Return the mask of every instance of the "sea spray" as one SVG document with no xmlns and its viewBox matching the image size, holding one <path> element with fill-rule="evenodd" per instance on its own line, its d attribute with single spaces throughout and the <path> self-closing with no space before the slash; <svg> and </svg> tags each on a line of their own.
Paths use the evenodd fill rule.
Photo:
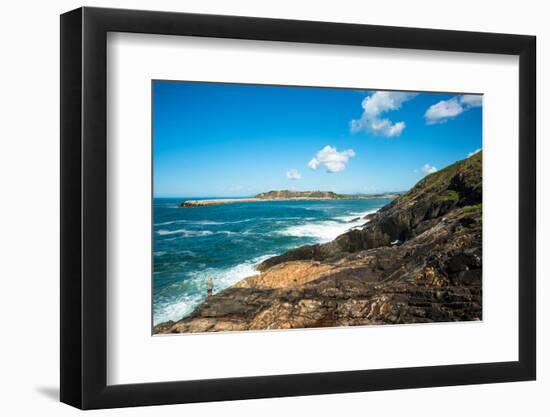
<svg viewBox="0 0 550 417">
<path fill-rule="evenodd" d="M 209 278 L 213 278 L 213 294 L 217 293 L 227 288 L 245 278 L 259 274 L 256 265 L 273 256 L 278 255 L 274 253 L 258 257 L 250 261 L 235 265 L 227 269 L 204 268 L 204 269 L 190 273 L 188 279 L 172 284 L 166 294 L 171 294 L 166 296 L 161 295 L 157 298 L 158 304 L 155 309 L 154 320 L 155 325 L 162 322 L 181 318 L 188 315 L 205 300 L 207 292 L 207 286 Z"/>
<path fill-rule="evenodd" d="M 315 239 L 315 243 L 325 243 L 334 239 L 338 236 L 354 228 L 363 225 L 369 221 L 363 218 L 368 214 L 374 213 L 377 210 L 371 210 L 371 211 L 360 213 L 354 213 L 350 215 L 334 217 L 334 220 L 330 220 L 318 222 L 312 222 L 300 225 L 292 226 L 277 232 L 278 233 L 284 235 L 298 237 L 310 237 Z"/>
</svg>

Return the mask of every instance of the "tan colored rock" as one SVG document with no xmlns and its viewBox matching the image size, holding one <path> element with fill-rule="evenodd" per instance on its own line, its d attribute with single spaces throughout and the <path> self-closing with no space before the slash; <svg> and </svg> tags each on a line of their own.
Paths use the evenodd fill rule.
<svg viewBox="0 0 550 417">
<path fill-rule="evenodd" d="M 244 279 L 234 285 L 235 288 L 287 288 L 300 286 L 308 282 L 313 281 L 325 275 L 336 268 L 331 265 L 323 264 L 307 261 L 292 261 L 277 265 L 271 268 L 264 273 Z"/>
</svg>

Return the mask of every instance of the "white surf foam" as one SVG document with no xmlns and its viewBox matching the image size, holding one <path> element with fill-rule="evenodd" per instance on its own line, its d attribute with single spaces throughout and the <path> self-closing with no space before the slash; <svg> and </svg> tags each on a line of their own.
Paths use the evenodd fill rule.
<svg viewBox="0 0 550 417">
<path fill-rule="evenodd" d="M 183 294 L 175 298 L 164 300 L 158 300 L 158 307 L 155 309 L 153 323 L 155 325 L 171 320 L 176 321 L 188 315 L 202 302 L 203 298 L 200 294 L 194 293 L 190 293 L 188 294 Z"/>
<path fill-rule="evenodd" d="M 213 289 L 214 293 L 221 291 L 230 286 L 245 278 L 259 274 L 259 272 L 255 266 L 265 260 L 275 255 L 266 255 L 238 265 L 237 265 L 225 270 L 215 272 L 214 281 L 214 287 Z"/>
<path fill-rule="evenodd" d="M 227 288 L 241 280 L 248 277 L 259 274 L 256 268 L 256 265 L 277 254 L 268 254 L 256 258 L 238 265 L 225 269 L 206 268 L 192 273 L 190 277 L 183 281 L 172 285 L 172 289 L 179 286 L 179 290 L 173 292 L 180 294 L 179 296 L 162 298 L 157 301 L 158 306 L 154 314 L 154 325 L 170 320 L 179 320 L 193 312 L 204 300 L 206 294 L 208 278 L 212 277 L 214 286 L 213 290 L 214 294 Z"/>
<path fill-rule="evenodd" d="M 338 216 L 334 218 L 340 221 L 349 222 L 350 222 L 359 218 L 359 220 L 363 220 L 363 217 L 367 215 L 368 214 L 375 212 L 377 210 L 370 210 L 372 211 L 362 212 L 354 212 L 347 214 L 349 215 L 339 216 Z"/>
<path fill-rule="evenodd" d="M 175 224 L 184 224 L 207 225 L 217 225 L 234 224 L 238 224 L 252 221 L 254 219 L 242 219 L 244 220 L 228 221 L 224 221 L 202 220 L 176 220 L 163 222 L 159 223 L 155 223 L 154 226 L 163 226 Z"/>
<path fill-rule="evenodd" d="M 242 219 L 244 220 L 228 221 L 215 221 L 207 220 L 195 221 L 191 221 L 189 222 L 195 224 L 208 225 L 215 225 L 234 224 L 238 224 L 252 221 L 254 219 Z"/>
<path fill-rule="evenodd" d="M 175 220 L 173 221 L 168 221 L 159 223 L 155 223 L 154 226 L 164 226 L 168 225 L 181 223 L 185 223 L 186 221 L 179 220 Z"/>
<path fill-rule="evenodd" d="M 180 235 L 184 237 L 192 237 L 205 236 L 212 235 L 214 232 L 206 230 L 199 231 L 193 230 L 182 229 L 172 230 L 167 230 L 161 229 L 156 232 L 159 235 Z"/>
<path fill-rule="evenodd" d="M 340 235 L 358 226 L 361 226 L 369 221 L 363 218 L 368 214 L 376 212 L 378 210 L 370 210 L 372 211 L 357 213 L 352 213 L 348 215 L 336 217 L 332 220 L 328 220 L 320 222 L 314 222 L 301 225 L 291 226 L 276 233 L 278 233 L 286 236 L 301 237 L 310 237 L 315 239 L 316 243 L 325 243 L 334 239 Z"/>
<path fill-rule="evenodd" d="M 241 235 L 246 236 L 255 235 L 258 233 L 247 230 L 236 232 L 235 231 L 223 230 L 212 231 L 208 230 L 190 230 L 186 229 L 168 230 L 161 229 L 155 232 L 161 236 L 177 235 L 177 237 L 183 237 L 187 238 L 194 237 L 200 237 L 221 234 L 229 236 Z"/>
<path fill-rule="evenodd" d="M 316 239 L 316 241 L 320 243 L 329 241 L 341 234 L 345 232 L 352 227 L 349 223 L 344 223 L 333 221 L 324 221 L 326 222 L 312 223 L 303 225 L 291 226 L 277 233 L 287 236 L 300 237 L 311 237 Z"/>
</svg>

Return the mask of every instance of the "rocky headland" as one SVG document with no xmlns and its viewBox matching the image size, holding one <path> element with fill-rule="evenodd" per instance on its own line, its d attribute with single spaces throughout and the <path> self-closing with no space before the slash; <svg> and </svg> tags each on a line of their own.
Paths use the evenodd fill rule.
<svg viewBox="0 0 550 417">
<path fill-rule="evenodd" d="M 176 322 L 171 321 L 154 326 L 154 333 L 214 332 L 219 331 L 277 329 L 412 323 L 482 320 L 482 151 L 473 156 L 425 177 L 409 191 L 367 218 L 368 222 L 363 227 L 350 230 L 329 243 L 304 246 L 271 258 L 258 265 L 259 275 L 251 276 L 220 292 L 210 296 L 191 315 Z"/>
<path fill-rule="evenodd" d="M 305 201 L 316 200 L 355 199 L 353 200 L 366 199 L 391 198 L 395 198 L 400 194 L 394 193 L 364 195 L 357 195 L 339 194 L 329 191 L 303 191 L 281 190 L 260 193 L 252 197 L 238 198 L 210 199 L 198 200 L 188 200 L 184 201 L 179 204 L 179 208 L 191 208 L 236 203 L 246 203 L 274 201 L 307 200 Z"/>
</svg>

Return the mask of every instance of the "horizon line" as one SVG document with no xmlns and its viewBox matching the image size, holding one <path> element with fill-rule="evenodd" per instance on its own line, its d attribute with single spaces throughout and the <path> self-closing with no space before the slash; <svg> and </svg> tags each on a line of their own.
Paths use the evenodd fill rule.
<svg viewBox="0 0 550 417">
<path fill-rule="evenodd" d="M 153 198 L 248 198 L 253 197 L 261 193 L 253 193 L 255 194 L 239 195 L 200 195 L 202 196 L 194 195 L 153 195 Z M 397 191 L 387 191 L 373 192 L 363 193 L 359 192 L 349 193 L 343 193 L 333 192 L 336 194 L 341 194 L 353 196 L 367 196 L 387 194 L 401 194 L 407 192 L 404 190 Z M 280 190 L 270 190 L 273 191 L 282 191 Z M 326 191 L 320 191 L 323 192 L 328 192 Z"/>
</svg>

